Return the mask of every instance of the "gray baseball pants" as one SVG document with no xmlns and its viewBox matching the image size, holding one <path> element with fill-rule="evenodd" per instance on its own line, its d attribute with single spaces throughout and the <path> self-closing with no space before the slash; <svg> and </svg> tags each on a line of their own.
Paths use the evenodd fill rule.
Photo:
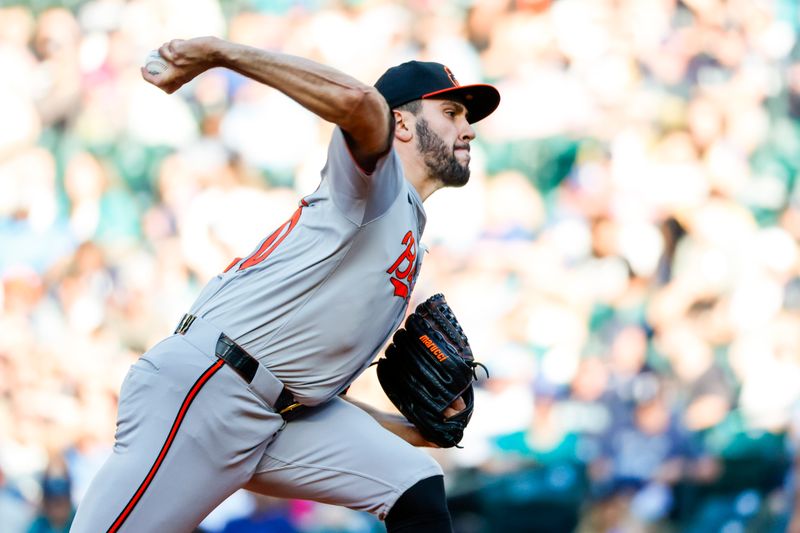
<svg viewBox="0 0 800 533">
<path fill-rule="evenodd" d="M 373 513 L 382 520 L 402 493 L 421 479 L 442 474 L 440 466 L 428 455 L 384 429 L 367 413 L 338 397 L 287 423 L 271 408 L 283 386 L 262 364 L 250 384 L 213 353 L 221 330 L 199 317 L 185 335 L 171 335 L 144 354 L 130 369 L 121 386 L 114 451 L 97 474 L 78 508 L 71 533 L 96 533 L 100 531 L 161 532 L 191 532 L 211 510 L 240 487 L 278 497 L 313 500 Z"/>
</svg>

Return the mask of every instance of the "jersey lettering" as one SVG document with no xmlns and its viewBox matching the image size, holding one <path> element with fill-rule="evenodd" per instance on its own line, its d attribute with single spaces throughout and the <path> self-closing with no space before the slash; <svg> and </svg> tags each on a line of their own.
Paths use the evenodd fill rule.
<svg viewBox="0 0 800 533">
<path fill-rule="evenodd" d="M 394 288 L 394 295 L 403 298 L 407 298 L 409 294 L 413 281 L 416 268 L 416 262 L 417 252 L 416 243 L 412 232 L 408 230 L 401 243 L 407 246 L 397 259 L 386 272 L 391 275 L 390 280 Z"/>
</svg>

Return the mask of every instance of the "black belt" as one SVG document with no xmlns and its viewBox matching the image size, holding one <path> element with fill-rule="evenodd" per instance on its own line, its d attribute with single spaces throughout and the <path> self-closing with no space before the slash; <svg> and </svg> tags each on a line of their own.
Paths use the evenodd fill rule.
<svg viewBox="0 0 800 533">
<path fill-rule="evenodd" d="M 248 384 L 252 382 L 259 366 L 258 361 L 247 353 L 244 349 L 239 346 L 226 335 L 221 333 L 216 345 L 215 355 L 224 361 L 242 377 Z M 289 420 L 299 413 L 301 405 L 284 386 L 273 407 L 285 420 Z M 196 316 L 185 313 L 174 333 L 184 335 L 188 331 L 195 320 Z"/>
</svg>

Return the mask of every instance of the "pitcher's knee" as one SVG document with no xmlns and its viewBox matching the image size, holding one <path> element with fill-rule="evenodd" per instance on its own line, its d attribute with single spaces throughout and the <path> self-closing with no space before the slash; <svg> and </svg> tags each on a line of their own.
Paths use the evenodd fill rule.
<svg viewBox="0 0 800 533">
<path fill-rule="evenodd" d="M 452 533 L 452 525 L 445 494 L 443 476 L 438 475 L 422 479 L 403 493 L 386 516 L 385 523 L 389 533 L 411 532 L 418 533 Z"/>
</svg>

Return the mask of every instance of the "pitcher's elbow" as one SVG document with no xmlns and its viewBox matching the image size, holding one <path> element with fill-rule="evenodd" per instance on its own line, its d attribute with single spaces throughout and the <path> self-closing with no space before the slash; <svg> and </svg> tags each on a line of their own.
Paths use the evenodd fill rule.
<svg viewBox="0 0 800 533">
<path fill-rule="evenodd" d="M 339 123 L 344 129 L 350 131 L 360 129 L 365 125 L 376 124 L 383 120 L 385 120 L 388 114 L 388 105 L 383 97 L 378 90 L 370 86 L 365 85 L 360 87 L 349 90 L 346 99 L 346 103 L 343 107 L 343 113 L 342 122 Z"/>
</svg>

